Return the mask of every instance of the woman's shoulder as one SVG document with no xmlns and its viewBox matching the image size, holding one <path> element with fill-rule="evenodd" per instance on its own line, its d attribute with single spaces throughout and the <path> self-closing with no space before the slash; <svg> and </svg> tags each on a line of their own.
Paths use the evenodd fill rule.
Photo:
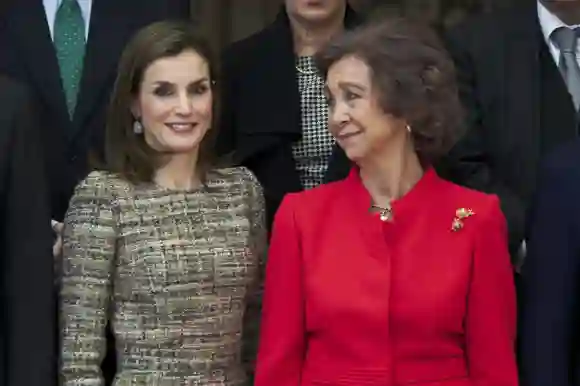
<svg viewBox="0 0 580 386">
<path fill-rule="evenodd" d="M 345 179 L 336 181 L 323 183 L 313 188 L 296 193 L 294 194 L 300 197 L 300 200 L 313 201 L 320 200 L 324 200 L 328 197 L 347 189 L 345 186 Z"/>
<path fill-rule="evenodd" d="M 302 208 L 306 212 L 310 214 L 325 212 L 336 203 L 335 199 L 348 190 L 345 186 L 345 180 L 336 181 L 322 184 L 310 189 L 286 194 L 281 205 L 283 206 L 295 208 Z"/>
<path fill-rule="evenodd" d="M 77 186 L 75 190 L 75 194 L 93 194 L 98 197 L 101 196 L 111 196 L 116 195 L 120 192 L 127 191 L 131 184 L 118 175 L 114 173 L 104 170 L 94 170 L 87 175 Z"/>
<path fill-rule="evenodd" d="M 498 196 L 494 194 L 479 191 L 444 180 L 441 181 L 445 192 L 447 204 L 453 207 L 457 211 L 466 210 L 478 214 L 476 217 L 480 218 L 485 218 L 503 216 L 500 206 L 500 202 Z"/>
<path fill-rule="evenodd" d="M 259 185 L 258 179 L 256 177 L 247 167 L 239 166 L 235 167 L 219 168 L 211 170 L 208 174 L 208 181 L 219 184 L 236 184 L 255 185 Z"/>
</svg>

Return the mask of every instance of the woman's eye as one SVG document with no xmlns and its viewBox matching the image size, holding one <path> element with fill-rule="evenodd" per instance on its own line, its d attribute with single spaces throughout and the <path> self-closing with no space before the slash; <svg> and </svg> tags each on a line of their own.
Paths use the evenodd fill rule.
<svg viewBox="0 0 580 386">
<path fill-rule="evenodd" d="M 201 95 L 205 93 L 208 89 L 208 86 L 204 84 L 200 85 L 195 85 L 191 91 L 194 95 Z"/>
<path fill-rule="evenodd" d="M 346 90 L 345 97 L 347 101 L 350 101 L 356 99 L 358 99 L 360 96 L 354 93 L 347 91 Z"/>
<path fill-rule="evenodd" d="M 154 90 L 154 94 L 157 96 L 167 96 L 171 95 L 173 91 L 172 90 L 170 87 L 160 87 Z"/>
</svg>

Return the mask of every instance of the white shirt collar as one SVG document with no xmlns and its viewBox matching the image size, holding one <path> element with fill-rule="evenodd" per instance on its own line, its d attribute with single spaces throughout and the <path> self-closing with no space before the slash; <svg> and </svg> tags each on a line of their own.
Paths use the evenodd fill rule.
<svg viewBox="0 0 580 386">
<path fill-rule="evenodd" d="M 53 37 L 54 31 L 54 23 L 57 11 L 59 7 L 63 0 L 43 0 L 46 16 L 47 23 L 50 31 L 51 37 Z M 85 39 L 88 39 L 89 30 L 91 15 L 91 9 L 93 4 L 93 0 L 77 0 L 81 10 L 84 21 L 85 27 Z M 6 0 L 0 0 L 1 2 Z"/>
<path fill-rule="evenodd" d="M 545 39 L 548 44 L 550 43 L 550 38 L 552 33 L 557 29 L 561 27 L 575 28 L 580 27 L 580 25 L 567 25 L 559 18 L 551 12 L 538 0 L 537 3 L 538 13 L 538 17 L 542 32 Z"/>
</svg>

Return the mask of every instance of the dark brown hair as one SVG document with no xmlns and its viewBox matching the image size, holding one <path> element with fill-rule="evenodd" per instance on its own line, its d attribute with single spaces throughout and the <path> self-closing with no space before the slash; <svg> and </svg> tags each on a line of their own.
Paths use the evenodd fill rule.
<svg viewBox="0 0 580 386">
<path fill-rule="evenodd" d="M 378 102 L 384 112 L 398 118 L 405 120 L 410 127 L 416 151 L 420 160 L 423 165 L 431 165 L 448 152 L 461 135 L 463 116 L 463 112 L 459 99 L 453 63 L 436 34 L 430 28 L 399 17 L 390 17 L 345 33 L 335 38 L 316 55 L 317 66 L 324 77 L 332 65 L 343 58 L 350 56 L 356 57 L 365 62 L 371 71 L 371 83 L 379 98 Z"/>
<path fill-rule="evenodd" d="M 194 25 L 186 21 L 161 21 L 149 25 L 138 31 L 126 46 L 120 59 L 117 76 L 110 103 L 106 125 L 105 148 L 105 168 L 133 182 L 150 182 L 155 171 L 163 161 L 162 155 L 147 144 L 142 134 L 136 134 L 133 130 L 134 117 L 131 111 L 131 107 L 140 90 L 143 77 L 147 68 L 158 59 L 176 56 L 188 50 L 193 50 L 207 61 L 213 94 L 213 119 L 212 126 L 201 142 L 198 167 L 203 180 L 208 169 L 213 166 L 214 144 L 216 134 L 219 96 L 215 84 L 217 73 L 216 62 L 207 41 L 198 34 Z"/>
</svg>

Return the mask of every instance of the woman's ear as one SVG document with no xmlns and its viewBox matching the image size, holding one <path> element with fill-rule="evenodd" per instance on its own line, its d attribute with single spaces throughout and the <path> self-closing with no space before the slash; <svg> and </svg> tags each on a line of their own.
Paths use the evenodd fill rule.
<svg viewBox="0 0 580 386">
<path fill-rule="evenodd" d="M 139 104 L 137 100 L 135 99 L 132 104 L 131 107 L 131 112 L 135 120 L 136 120 L 140 119 L 141 115 L 141 109 Z"/>
</svg>

